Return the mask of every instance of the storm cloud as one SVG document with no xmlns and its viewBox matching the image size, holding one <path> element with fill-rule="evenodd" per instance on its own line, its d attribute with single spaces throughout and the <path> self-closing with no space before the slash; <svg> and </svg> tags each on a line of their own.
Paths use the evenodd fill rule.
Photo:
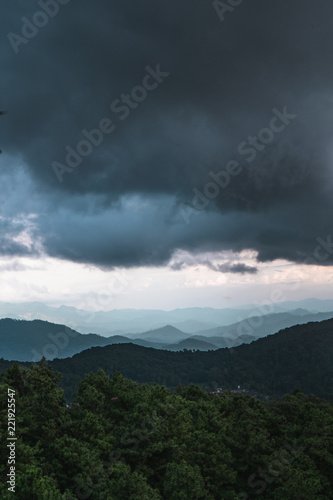
<svg viewBox="0 0 333 500">
<path fill-rule="evenodd" d="M 25 0 L 11 3 L 1 8 L 2 45 L 1 108 L 9 112 L 1 118 L 1 192 L 2 208 L 0 254 L 7 255 L 42 254 L 108 268 L 168 264 L 176 251 L 201 252 L 255 250 L 258 263 L 282 258 L 294 262 L 302 262 L 316 253 L 318 264 L 333 264 L 333 249 L 330 245 L 333 179 L 332 171 L 333 103 L 332 28 L 333 4 L 327 0 L 280 0 L 243 2 L 225 15 L 222 23 L 212 2 L 182 0 L 163 2 L 125 0 L 118 2 L 80 0 L 40 2 Z M 256 268 L 239 263 L 214 269 L 219 272 L 256 273 Z M 295 118 L 274 120 L 284 109 Z"/>
</svg>

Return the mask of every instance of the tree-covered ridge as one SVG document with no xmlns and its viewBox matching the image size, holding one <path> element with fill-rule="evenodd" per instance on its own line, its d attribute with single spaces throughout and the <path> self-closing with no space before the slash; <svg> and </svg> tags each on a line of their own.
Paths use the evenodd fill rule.
<svg viewBox="0 0 333 500">
<path fill-rule="evenodd" d="M 230 349 L 226 348 L 215 351 L 203 352 L 196 351 L 172 352 L 146 348 L 130 344 L 92 348 L 76 355 L 72 359 L 55 360 L 51 363 L 54 368 L 62 373 L 66 397 L 70 398 L 78 383 L 88 371 L 96 371 L 100 367 L 109 375 L 118 370 L 125 376 L 141 383 L 151 383 L 156 382 L 174 389 L 180 384 L 194 383 L 203 387 L 208 386 L 212 389 L 218 387 L 233 389 L 239 385 L 243 388 L 275 397 L 279 397 L 298 388 L 307 393 L 312 393 L 318 396 L 333 400 L 333 319 L 325 321 L 294 326 L 262 339 Z"/>
<path fill-rule="evenodd" d="M 333 404 L 297 391 L 277 402 L 263 403 L 251 397 L 226 391 L 215 397 L 192 384 L 187 387 L 181 386 L 173 393 L 159 385 L 139 385 L 116 372 L 111 379 L 100 369 L 97 374 L 88 374 L 80 384 L 73 404 L 67 408 L 63 392 L 58 386 L 59 375 L 44 361 L 22 370 L 17 363 L 8 369 L 1 382 L 1 457 L 7 457 L 6 443 L 7 423 L 6 403 L 8 386 L 16 391 L 17 434 L 16 497 L 23 500 L 30 499 L 43 500 L 47 499 L 148 500 L 168 499 L 175 500 L 202 499 L 241 500 L 261 497 L 272 500 L 307 500 L 332 498 L 333 490 L 332 468 L 333 464 Z M 11 497 L 6 484 L 7 464 L 1 460 L 0 496 L 4 499 Z"/>
<path fill-rule="evenodd" d="M 103 346 L 113 343 L 115 339 L 102 337 L 95 334 L 81 334 L 74 330 L 64 325 L 51 323 L 47 321 L 39 320 L 30 321 L 5 318 L 0 320 L 0 328 L 1 356 L 6 360 L 29 361 L 37 362 L 43 357 L 48 359 L 69 357 L 79 352 L 92 346 Z"/>
<path fill-rule="evenodd" d="M 333 320 L 324 321 L 294 326 L 262 339 L 230 349 L 226 348 L 215 351 L 203 352 L 196 351 L 172 352 L 143 347 L 131 344 L 120 344 L 88 349 L 68 359 L 55 359 L 49 364 L 63 375 L 61 385 L 65 391 L 66 399 L 71 400 L 80 380 L 90 371 L 95 372 L 101 367 L 110 377 L 115 371 L 120 371 L 123 375 L 140 383 L 157 383 L 174 389 L 180 384 L 186 385 L 192 383 L 212 389 L 219 387 L 226 389 L 235 389 L 239 385 L 245 389 L 274 397 L 279 397 L 298 388 L 308 394 L 312 393 L 323 398 L 333 400 Z M 0 371 L 4 371 L 14 363 L 0 359 Z M 23 367 L 31 363 L 21 363 Z"/>
</svg>

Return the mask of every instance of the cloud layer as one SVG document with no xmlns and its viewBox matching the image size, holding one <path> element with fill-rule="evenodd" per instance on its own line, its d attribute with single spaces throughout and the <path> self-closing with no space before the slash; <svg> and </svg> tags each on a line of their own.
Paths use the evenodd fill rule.
<svg viewBox="0 0 333 500">
<path fill-rule="evenodd" d="M 45 254 L 78 262 L 85 262 L 108 268 L 116 266 L 165 265 L 176 251 L 201 252 L 255 250 L 259 262 L 281 258 L 300 263 L 316 252 L 319 237 L 327 243 L 317 260 L 320 264 L 333 264 L 333 250 L 327 242 L 332 230 L 333 187 L 332 162 L 333 67 L 331 61 L 333 4 L 327 1 L 304 0 L 263 2 L 259 0 L 241 3 L 221 21 L 212 3 L 199 0 L 159 2 L 125 0 L 121 2 L 72 0 L 56 4 L 45 25 L 34 29 L 28 21 L 43 24 L 43 17 L 36 15 L 44 2 L 19 1 L 2 8 L 1 23 L 3 33 L 10 33 L 2 47 L 1 107 L 9 112 L 1 118 L 2 180 L 0 195 L 3 200 L 0 251 L 3 255 Z M 254 273 L 256 268 L 239 263 L 215 269 L 221 272 Z M 272 119 L 285 108 L 295 117 L 288 121 Z M 222 171 L 229 172 L 229 181 L 221 185 L 212 179 Z M 65 167 L 56 175 L 54 162 Z M 33 238 L 30 242 L 22 237 L 23 232 Z"/>
</svg>

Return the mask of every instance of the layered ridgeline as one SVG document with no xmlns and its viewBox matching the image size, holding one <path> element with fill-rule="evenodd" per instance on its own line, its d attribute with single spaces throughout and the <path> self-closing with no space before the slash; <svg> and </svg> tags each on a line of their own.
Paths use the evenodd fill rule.
<svg viewBox="0 0 333 500">
<path fill-rule="evenodd" d="M 333 400 L 333 319 L 325 321 L 294 326 L 256 341 L 230 349 L 226 348 L 208 352 L 192 351 L 173 352 L 139 346 L 132 344 L 119 344 L 102 347 L 93 347 L 67 359 L 56 359 L 49 364 L 63 375 L 62 385 L 67 398 L 71 399 L 79 381 L 89 372 L 95 372 L 100 368 L 110 375 L 119 370 L 123 375 L 141 383 L 158 383 L 174 389 L 180 384 L 194 383 L 213 391 L 217 386 L 226 389 L 235 389 L 239 386 L 243 389 L 274 397 L 278 397 L 297 388 L 306 393 L 310 393 Z M 0 367 L 3 371 L 11 364 L 7 361 L 0 361 Z"/>
<path fill-rule="evenodd" d="M 132 343 L 142 346 L 173 350 L 194 349 L 208 350 L 231 345 L 238 345 L 245 341 L 252 341 L 254 337 L 242 336 L 231 339 L 224 338 L 223 336 L 217 337 L 214 344 L 208 340 L 203 341 L 196 338 L 189 338 L 189 335 L 170 325 L 158 329 L 143 333 L 141 338 L 135 338 L 135 334 L 130 336 L 134 338 L 118 335 L 104 337 L 93 333 L 87 334 L 82 334 L 64 325 L 56 324 L 40 320 L 29 321 L 5 318 L 0 320 L 0 357 L 6 360 L 29 361 L 37 362 L 44 356 L 48 361 L 57 358 L 66 358 L 94 346 L 103 346 L 115 344 Z"/>
<path fill-rule="evenodd" d="M 139 385 L 116 372 L 111 379 L 101 369 L 95 374 L 88 374 L 80 384 L 73 404 L 66 407 L 63 392 L 57 385 L 58 375 L 43 361 L 25 370 L 14 364 L 0 382 L 0 406 L 6 408 L 8 387 L 15 392 L 17 423 L 16 430 L 18 438 L 15 442 L 15 498 L 22 500 L 33 498 L 44 500 L 107 499 L 121 500 L 204 499 L 243 500 L 260 497 L 272 500 L 308 500 L 332 498 L 333 490 L 332 464 L 333 460 L 332 428 L 333 424 L 333 404 L 297 391 L 277 402 L 264 403 L 243 394 L 233 394 L 226 391 L 219 396 L 209 394 L 195 385 L 177 389 L 174 393 L 159 385 Z M 0 497 L 5 500 L 13 498 L 13 493 L 7 490 L 9 467 L 6 460 L 0 460 Z M 7 413 L 3 410 L 0 414 L 0 433 L 7 434 Z M 0 441 L 0 456 L 7 457 L 9 453 L 6 438 Z"/>
<path fill-rule="evenodd" d="M 121 338 L 108 339 L 95 334 L 80 334 L 74 330 L 63 325 L 54 324 L 46 321 L 38 320 L 29 321 L 10 319 L 0 319 L 0 357 L 7 360 L 30 361 L 39 361 L 43 356 L 47 359 L 52 359 L 56 357 L 68 357 L 93 346 L 104 346 L 113 342 L 122 342 Z"/>
<path fill-rule="evenodd" d="M 129 377 L 138 382 L 159 383 L 175 389 L 178 384 L 194 383 L 204 387 L 208 386 L 212 390 L 216 387 L 235 389 L 239 386 L 243 389 L 251 390 L 274 397 L 278 397 L 299 388 L 306 393 L 310 393 L 333 400 L 333 319 L 325 321 L 294 326 L 248 344 L 244 344 L 231 349 L 227 348 L 206 352 L 194 351 L 172 352 L 141 347 L 133 344 L 123 345 L 114 345 L 86 350 L 70 359 L 54 360 L 51 364 L 54 369 L 60 371 L 63 376 L 63 385 L 69 397 L 77 383 L 86 373 L 101 368 L 109 375 L 119 370 L 124 376 Z"/>
<path fill-rule="evenodd" d="M 240 307 L 215 309 L 208 307 L 196 307 L 176 309 L 170 311 L 138 309 L 114 309 L 107 311 L 97 311 L 81 310 L 71 306 L 52 307 L 38 302 L 21 303 L 17 304 L 0 302 L 0 318 L 27 319 L 31 320 L 39 319 L 48 321 L 52 323 L 70 326 L 80 333 L 94 333 L 109 337 L 111 335 L 127 335 L 130 331 L 137 337 L 141 337 L 141 333 L 158 329 L 166 325 L 170 325 L 186 333 L 194 335 L 207 330 L 236 324 L 240 322 L 246 322 L 247 318 L 266 315 L 266 321 L 269 315 L 275 316 L 275 314 L 286 313 L 285 319 L 288 323 L 280 323 L 274 326 L 274 330 L 266 333 L 274 333 L 280 329 L 299 323 L 306 323 L 310 321 L 319 321 L 333 316 L 333 300 L 306 299 L 301 301 L 273 302 L 268 301 L 263 303 L 251 304 Z M 249 325 L 255 329 L 260 328 L 260 322 L 255 320 L 244 327 L 243 333 L 249 334 Z M 331 316 L 323 317 L 313 317 L 317 313 L 326 313 L 331 312 Z M 258 337 L 263 336 L 256 333 L 252 334 Z M 282 315 L 280 320 L 284 321 Z"/>
<path fill-rule="evenodd" d="M 310 321 L 319 321 L 333 317 L 333 312 L 311 313 L 302 309 L 298 309 L 287 312 L 270 314 L 259 316 L 250 316 L 238 322 L 225 326 L 218 326 L 205 330 L 200 330 L 193 334 L 187 333 L 169 324 L 159 328 L 139 333 L 126 332 L 126 335 L 113 335 L 106 337 L 94 333 L 82 334 L 64 325 L 41 320 L 30 321 L 13 319 L 0 319 L 0 357 L 8 360 L 29 361 L 39 361 L 43 356 L 48 360 L 59 358 L 66 358 L 94 346 L 104 346 L 113 344 L 132 343 L 142 346 L 177 351 L 185 349 L 207 351 L 227 347 L 234 347 L 257 339 L 276 332 L 283 328 L 297 324 L 304 324 Z M 114 325 L 110 324 L 110 331 L 114 329 Z"/>
</svg>

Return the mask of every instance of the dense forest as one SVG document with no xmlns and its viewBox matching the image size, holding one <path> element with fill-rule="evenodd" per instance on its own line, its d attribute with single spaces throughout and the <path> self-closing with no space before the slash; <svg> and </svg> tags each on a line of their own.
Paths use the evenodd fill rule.
<svg viewBox="0 0 333 500">
<path fill-rule="evenodd" d="M 116 372 L 111 379 L 100 369 L 96 374 L 88 373 L 80 383 L 73 404 L 66 405 L 63 391 L 58 385 L 60 376 L 43 360 L 25 369 L 14 363 L 1 377 L 1 457 L 7 457 L 7 389 L 15 390 L 16 424 L 15 494 L 17 499 L 56 500 L 86 499 L 109 500 L 156 500 L 161 499 L 182 500 L 201 499 L 242 500 L 261 497 L 271 500 L 321 500 L 333 498 L 333 436 L 333 403 L 296 391 L 278 401 L 264 403 L 252 397 L 227 391 L 215 396 L 194 385 L 180 386 L 172 393 L 165 386 L 138 384 Z M 2 499 L 12 498 L 13 493 L 8 491 L 7 477 L 9 466 L 4 458 L 1 462 L 0 495 Z"/>
</svg>

